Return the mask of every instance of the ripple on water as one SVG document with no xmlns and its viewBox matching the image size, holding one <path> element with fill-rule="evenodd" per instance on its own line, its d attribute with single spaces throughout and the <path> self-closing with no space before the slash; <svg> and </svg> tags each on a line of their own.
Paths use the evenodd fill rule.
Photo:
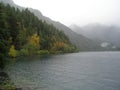
<svg viewBox="0 0 120 90">
<path fill-rule="evenodd" d="M 14 82 L 15 82 L 16 86 L 25 88 L 25 90 L 120 90 L 120 52 L 84 52 L 82 53 L 77 53 L 61 55 L 41 56 L 34 56 L 24 57 L 20 58 L 13 63 L 8 63 L 5 70 L 7 70 L 6 71 Z"/>
</svg>

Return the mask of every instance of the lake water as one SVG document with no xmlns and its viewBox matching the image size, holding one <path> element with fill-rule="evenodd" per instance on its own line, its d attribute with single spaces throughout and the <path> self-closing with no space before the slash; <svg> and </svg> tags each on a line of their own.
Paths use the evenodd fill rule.
<svg viewBox="0 0 120 90">
<path fill-rule="evenodd" d="M 21 57 L 16 60 L 10 60 L 10 61 L 6 66 L 5 70 L 9 75 L 10 77 L 17 87 L 20 87 L 26 90 L 120 90 L 120 52 L 79 52 L 81 53 L 76 53 L 60 55 L 39 56 L 33 56 L 25 57 Z"/>
</svg>

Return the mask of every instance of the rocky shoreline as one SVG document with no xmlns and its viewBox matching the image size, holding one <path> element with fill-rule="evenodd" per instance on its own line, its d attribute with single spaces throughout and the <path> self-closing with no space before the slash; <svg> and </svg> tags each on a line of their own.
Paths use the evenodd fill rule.
<svg viewBox="0 0 120 90">
<path fill-rule="evenodd" d="M 10 78 L 8 74 L 6 72 L 2 71 L 0 73 L 0 90 L 22 90 L 22 88 L 19 88 L 15 87 L 14 83 L 12 83 Z"/>
</svg>

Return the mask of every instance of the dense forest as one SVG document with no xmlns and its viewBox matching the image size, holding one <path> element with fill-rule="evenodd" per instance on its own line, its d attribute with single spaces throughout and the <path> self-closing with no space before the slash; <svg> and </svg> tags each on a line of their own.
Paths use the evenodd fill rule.
<svg viewBox="0 0 120 90">
<path fill-rule="evenodd" d="M 71 45 L 71 44 L 68 38 L 64 33 L 63 31 L 59 30 L 52 25 L 47 24 L 45 21 L 40 20 L 32 13 L 27 9 L 21 10 L 15 8 L 10 6 L 11 5 L 5 5 L 1 3 L 0 4 L 0 54 L 1 66 L 3 61 L 3 58 L 6 56 L 14 57 L 24 55 L 42 54 L 56 53 L 73 52 L 75 49 L 75 47 Z"/>
</svg>

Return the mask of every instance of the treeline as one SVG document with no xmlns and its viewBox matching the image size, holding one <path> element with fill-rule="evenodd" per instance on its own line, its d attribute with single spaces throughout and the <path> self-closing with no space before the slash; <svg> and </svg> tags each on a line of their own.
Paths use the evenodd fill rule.
<svg viewBox="0 0 120 90">
<path fill-rule="evenodd" d="M 1 3 L 0 4 L 0 60 L 4 60 L 2 58 L 6 56 L 16 57 L 18 55 L 23 55 L 40 54 L 50 53 L 65 52 L 73 52 L 75 49 L 76 48 L 72 46 L 67 36 L 61 31 L 56 28 L 52 25 L 47 24 L 45 21 L 40 20 L 32 13 L 27 9 L 20 11 L 20 10 L 10 6 L 11 5 L 5 5 Z"/>
</svg>

